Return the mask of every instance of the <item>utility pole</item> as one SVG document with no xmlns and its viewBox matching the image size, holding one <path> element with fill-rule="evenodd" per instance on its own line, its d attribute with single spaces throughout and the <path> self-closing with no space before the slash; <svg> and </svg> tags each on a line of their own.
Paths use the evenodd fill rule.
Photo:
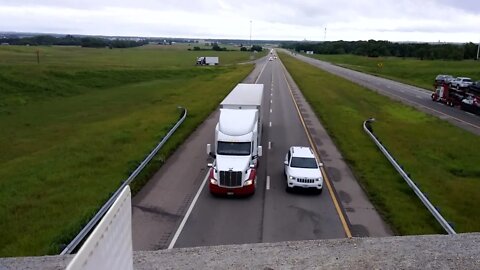
<svg viewBox="0 0 480 270">
<path fill-rule="evenodd" d="M 477 55 L 476 59 L 479 60 L 480 45 L 480 40 L 477 47 Z"/>
<path fill-rule="evenodd" d="M 324 36 L 324 43 L 326 41 L 327 29 L 327 27 L 325 27 Z"/>
<path fill-rule="evenodd" d="M 250 20 L 250 44 L 252 47 L 252 20 Z"/>
</svg>

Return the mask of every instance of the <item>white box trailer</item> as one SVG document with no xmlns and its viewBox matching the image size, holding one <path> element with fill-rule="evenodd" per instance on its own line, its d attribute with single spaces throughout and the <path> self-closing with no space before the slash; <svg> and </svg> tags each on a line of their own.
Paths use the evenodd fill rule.
<svg viewBox="0 0 480 270">
<path fill-rule="evenodd" d="M 218 65 L 219 63 L 219 57 L 198 57 L 197 60 L 196 64 L 199 65 Z"/>
<path fill-rule="evenodd" d="M 211 192 L 215 194 L 240 195 L 255 193 L 256 180 L 256 169 L 258 165 L 258 159 L 262 154 L 261 138 L 262 132 L 262 118 L 263 84 L 238 84 L 224 100 L 220 104 L 220 117 L 215 129 L 215 153 L 211 153 L 211 145 L 207 144 L 207 153 L 215 158 L 214 162 L 208 165 L 211 167 L 209 179 L 209 187 Z"/>
</svg>

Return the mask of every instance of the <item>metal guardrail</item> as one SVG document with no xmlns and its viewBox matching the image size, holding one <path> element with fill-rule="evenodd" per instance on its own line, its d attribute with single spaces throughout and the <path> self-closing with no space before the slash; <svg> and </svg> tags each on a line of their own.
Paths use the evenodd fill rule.
<svg viewBox="0 0 480 270">
<path fill-rule="evenodd" d="M 165 143 L 183 122 L 187 115 L 187 109 L 179 106 L 179 109 L 183 109 L 183 115 L 174 126 L 170 130 L 150 153 L 122 184 L 109 199 L 100 209 L 96 214 L 84 227 L 80 232 L 63 250 L 60 255 L 70 254 L 78 245 L 90 232 L 98 223 L 100 220 L 115 201 L 124 188 L 125 186 L 129 185 L 151 160 Z"/>
<path fill-rule="evenodd" d="M 449 223 L 446 221 L 436 208 L 431 203 L 427 198 L 410 178 L 408 175 L 395 160 L 387 150 L 376 137 L 373 133 L 371 126 L 371 122 L 375 121 L 375 119 L 371 118 L 363 122 L 363 127 L 366 133 L 368 134 L 394 167 L 400 174 L 417 196 L 431 213 L 448 234 L 456 234 L 456 233 Z"/>
</svg>

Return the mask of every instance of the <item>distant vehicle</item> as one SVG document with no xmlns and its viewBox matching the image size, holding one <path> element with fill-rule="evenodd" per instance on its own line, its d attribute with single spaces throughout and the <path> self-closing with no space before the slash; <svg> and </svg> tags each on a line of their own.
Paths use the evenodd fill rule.
<svg viewBox="0 0 480 270">
<path fill-rule="evenodd" d="M 218 65 L 219 63 L 219 57 L 198 57 L 196 63 L 196 65 Z"/>
<path fill-rule="evenodd" d="M 465 99 L 462 100 L 461 105 L 461 109 L 472 113 L 480 115 L 480 97 L 470 93 L 468 93 Z"/>
<path fill-rule="evenodd" d="M 435 86 L 445 83 L 449 84 L 454 78 L 453 76 L 449 75 L 445 75 L 439 74 L 441 75 L 437 75 L 435 79 Z"/>
<path fill-rule="evenodd" d="M 473 82 L 469 87 L 469 91 L 476 92 L 480 94 L 480 81 L 475 81 L 477 82 Z"/>
<path fill-rule="evenodd" d="M 472 78 L 464 77 L 458 77 L 454 79 L 450 82 L 451 87 L 455 87 L 456 89 L 465 88 L 466 88 L 474 82 L 470 79 Z"/>
<path fill-rule="evenodd" d="M 275 54 L 274 59 L 277 59 L 277 56 Z"/>
<path fill-rule="evenodd" d="M 207 153 L 215 159 L 213 163 L 207 164 L 210 168 L 209 179 L 209 188 L 211 193 L 215 195 L 249 195 L 255 192 L 257 181 L 257 173 L 258 159 L 262 154 L 261 138 L 262 130 L 262 114 L 261 107 L 263 96 L 263 84 L 238 84 L 224 100 L 220 104 L 220 113 L 219 120 L 215 129 L 215 153 L 212 153 L 210 144 L 207 144 Z"/>
<path fill-rule="evenodd" d="M 323 186 L 323 178 L 320 167 L 324 165 L 318 162 L 311 148 L 309 147 L 291 146 L 285 157 L 284 164 L 284 170 L 287 182 L 286 190 L 290 191 L 294 188 L 304 188 L 313 189 L 321 193 Z"/>
<path fill-rule="evenodd" d="M 456 89 L 450 86 L 445 82 L 441 84 L 436 84 L 435 91 L 432 93 L 431 97 L 432 101 L 436 101 L 444 103 L 449 106 L 451 106 L 451 107 L 460 105 L 462 101 L 466 96 L 466 92 L 462 89 Z"/>
</svg>

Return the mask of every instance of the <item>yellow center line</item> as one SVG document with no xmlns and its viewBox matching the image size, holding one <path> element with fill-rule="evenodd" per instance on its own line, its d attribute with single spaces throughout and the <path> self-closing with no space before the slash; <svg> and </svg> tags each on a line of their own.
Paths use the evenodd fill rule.
<svg viewBox="0 0 480 270">
<path fill-rule="evenodd" d="M 338 201 L 338 199 L 333 191 L 333 189 L 325 170 L 322 165 L 321 171 L 333 202 L 338 215 L 340 219 L 344 230 L 348 238 L 353 238 L 349 227 L 345 217 Z M 320 160 L 317 148 L 312 139 L 309 131 L 306 125 L 297 103 L 293 95 L 293 92 L 288 82 L 286 75 L 286 68 L 282 65 L 284 71 L 283 75 L 285 80 L 296 109 L 302 124 L 306 133 L 307 137 L 317 159 Z"/>
</svg>

